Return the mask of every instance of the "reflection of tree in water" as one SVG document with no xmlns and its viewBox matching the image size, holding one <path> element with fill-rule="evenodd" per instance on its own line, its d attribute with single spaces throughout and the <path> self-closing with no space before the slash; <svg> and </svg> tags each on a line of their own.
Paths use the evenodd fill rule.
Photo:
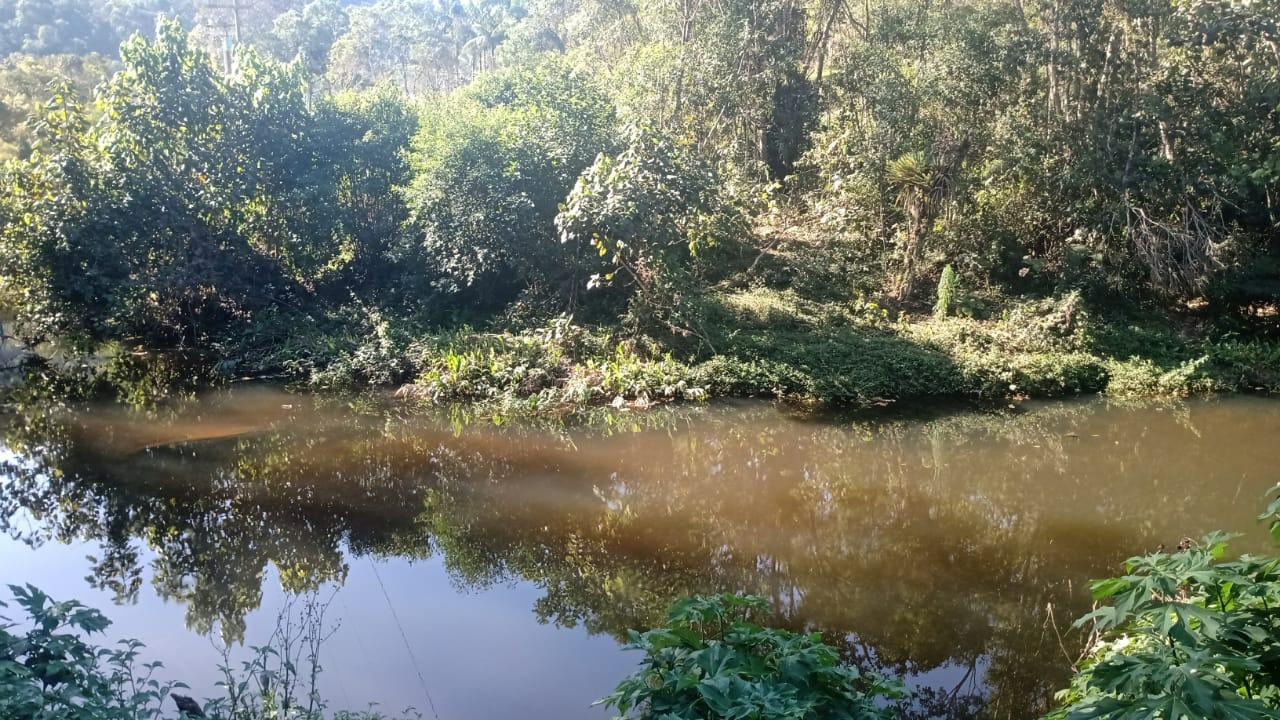
<svg viewBox="0 0 1280 720">
<path fill-rule="evenodd" d="M 1182 527 L 1178 518 L 1220 516 L 1195 489 L 1187 458 L 1235 442 L 1232 428 L 1195 424 L 1187 413 L 1103 411 L 1102 405 L 1060 405 L 1017 417 L 962 414 L 924 422 L 795 422 L 766 407 L 700 412 L 690 426 L 679 414 L 653 413 L 639 433 L 474 430 L 457 436 L 424 420 L 378 420 L 305 409 L 266 419 L 260 432 L 121 453 L 135 427 L 31 415 L 11 424 L 6 442 L 21 458 L 5 467 L 0 513 L 21 509 L 36 522 L 8 528 L 31 542 L 89 540 L 102 545 L 94 581 L 126 598 L 140 591 L 139 542 L 154 551 L 153 583 L 160 594 L 187 603 L 189 624 L 206 633 L 217 623 L 232 638 L 243 632 L 243 615 L 261 604 L 263 576 L 274 565 L 287 589 L 300 592 L 346 576 L 344 553 L 424 557 L 438 552 L 463 588 L 523 578 L 543 588 L 534 610 L 542 620 L 614 635 L 658 621 L 673 598 L 699 591 L 747 590 L 771 597 L 784 624 L 821 630 L 853 659 L 907 673 L 953 668 L 959 687 L 931 692 L 921 717 L 972 717 L 971 679 L 983 682 L 983 717 L 1016 718 L 1037 714 L 1069 667 L 1046 608 L 1065 623 L 1087 606 L 1086 579 L 1110 571 L 1121 557 L 1205 528 Z M 1275 433 L 1277 421 L 1268 414 L 1257 431 Z M 173 418 L 147 426 L 176 427 Z"/>
</svg>

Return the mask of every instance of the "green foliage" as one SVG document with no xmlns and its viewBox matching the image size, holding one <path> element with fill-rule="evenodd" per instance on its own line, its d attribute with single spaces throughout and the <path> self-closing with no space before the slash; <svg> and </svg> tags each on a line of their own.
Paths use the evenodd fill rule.
<svg viewBox="0 0 1280 720">
<path fill-rule="evenodd" d="M 802 635 L 760 624 L 770 611 L 766 599 L 754 596 L 724 594 L 686 598 L 672 605 L 666 625 L 646 632 L 630 632 L 630 645 L 646 653 L 640 670 L 620 683 L 613 694 L 600 701 L 626 715 L 634 710 L 635 717 L 678 720 L 748 718 L 767 720 L 786 718 L 866 720 L 894 718 L 894 711 L 885 701 L 902 697 L 902 683 L 843 663 L 837 650 L 821 641 L 821 634 Z"/>
<path fill-rule="evenodd" d="M 16 623 L 0 615 L 0 713 L 1 717 L 39 720 L 157 720 L 168 716 L 167 701 L 179 697 L 172 691 L 188 687 L 181 682 L 161 682 L 154 677 L 165 666 L 158 661 L 144 663 L 139 659 L 144 646 L 136 640 L 119 641 L 117 649 L 92 646 L 84 636 L 104 632 L 112 623 L 98 611 L 74 601 L 55 602 L 36 587 L 9 585 L 13 600 L 26 614 L 24 621 Z M 254 647 L 250 658 L 233 665 L 228 645 L 223 647 L 220 684 L 226 695 L 204 703 L 203 712 L 213 720 L 324 719 L 326 703 L 317 693 L 319 649 L 332 632 L 325 619 L 327 604 L 313 595 L 287 601 L 277 621 L 278 625 L 269 645 Z M 389 716 L 372 710 L 333 712 L 333 720 L 386 720 Z M 421 719 L 421 715 L 409 709 L 401 717 Z"/>
<path fill-rule="evenodd" d="M 287 62 L 297 60 L 311 75 L 323 75 L 329 66 L 331 50 L 336 41 L 349 30 L 349 17 L 343 5 L 336 0 L 312 0 L 299 7 L 290 8 L 275 17 L 267 44 L 278 59 Z"/>
<path fill-rule="evenodd" d="M 0 615 L 0 716 L 16 718 L 82 720 L 148 720 L 162 718 L 162 705 L 174 689 L 186 687 L 179 683 L 162 683 L 152 677 L 162 666 L 160 662 L 142 663 L 139 659 L 141 645 L 135 641 L 121 642 L 117 648 L 101 648 L 91 645 L 80 635 L 101 633 L 111 624 L 101 613 L 73 601 L 56 602 L 33 586 L 8 585 L 14 602 L 26 616 L 20 623 Z M 8 607 L 0 601 L 0 611 Z"/>
<path fill-rule="evenodd" d="M 545 328 L 520 334 L 484 335 L 460 332 L 421 341 L 414 345 L 414 362 L 420 370 L 416 381 L 400 390 L 402 396 L 432 403 L 471 401 L 495 405 L 506 412 L 572 410 L 594 405 L 645 407 L 674 400 L 702 400 L 707 396 L 693 368 L 664 354 L 655 345 L 632 341 L 619 342 L 607 333 L 591 332 L 562 317 Z"/>
<path fill-rule="evenodd" d="M 1111 395 L 1136 397 L 1151 396 L 1181 397 L 1197 393 L 1209 393 L 1218 389 L 1213 379 L 1203 374 L 1204 357 L 1164 365 L 1147 358 L 1130 358 L 1125 360 L 1116 360 L 1108 363 L 1106 392 Z"/>
<path fill-rule="evenodd" d="M 313 357 L 309 368 L 297 368 L 299 375 L 309 375 L 309 382 L 315 387 L 332 390 L 390 386 L 404 382 L 412 376 L 415 368 L 411 354 L 412 340 L 407 328 L 387 321 L 375 311 L 370 311 L 366 317 L 360 318 L 350 329 L 352 334 L 337 338 L 325 337 L 328 346 Z M 304 355 L 294 350 L 284 358 L 284 362 L 299 362 Z"/>
<path fill-rule="evenodd" d="M 959 286 L 959 278 L 952 265 L 948 264 L 943 269 L 936 292 L 936 301 L 933 312 L 935 317 L 946 317 L 952 314 L 954 304 L 956 300 L 955 296 Z"/>
<path fill-rule="evenodd" d="M 102 88 L 95 107 L 104 120 L 91 126 L 72 89 L 59 89 L 44 112 L 35 153 L 8 175 L 11 222 L 5 225 L 0 251 L 9 268 L 0 291 L 14 305 L 21 334 L 30 340 L 66 338 L 87 349 L 102 341 L 137 339 L 154 346 L 223 341 L 269 306 L 314 296 L 350 294 L 378 272 L 388 237 L 404 213 L 386 202 L 405 169 L 396 155 L 415 127 L 399 102 L 389 97 L 310 106 L 297 71 L 245 55 L 235 75 L 223 78 L 176 24 L 164 24 L 155 43 L 136 38 L 121 50 L 125 68 Z"/>
<path fill-rule="evenodd" d="M 1161 552 L 1128 560 L 1125 575 L 1093 583 L 1094 599 L 1107 603 L 1077 622 L 1078 627 L 1093 627 L 1098 640 L 1062 698 L 1064 706 L 1047 717 L 1057 720 L 1135 720 L 1139 718 L 1249 719 L 1273 718 L 1280 709 L 1280 685 L 1276 685 L 1280 663 L 1280 633 L 1276 615 L 1280 600 L 1280 559 L 1248 556 L 1232 561 L 1225 560 L 1227 535 L 1211 535 L 1198 544 L 1187 540 L 1174 553 Z M 1274 519 L 1274 505 L 1262 518 Z"/>
<path fill-rule="evenodd" d="M 554 297 L 569 305 L 586 283 L 586 255 L 581 247 L 559 243 L 554 222 L 558 208 L 582 170 L 613 143 L 613 110 L 605 97 L 585 77 L 554 61 L 533 70 L 506 71 L 482 78 L 442 105 L 423 109 L 422 129 L 415 140 L 412 158 L 415 176 L 404 193 L 411 212 L 408 254 L 418 264 L 423 289 L 464 294 L 453 302 L 483 311 L 498 311 L 526 290 Z"/>
<path fill-rule="evenodd" d="M 693 328 L 700 333 L 693 301 L 702 281 L 699 255 L 716 246 L 737 244 L 747 231 L 743 212 L 712 167 L 699 159 L 693 147 L 648 129 L 633 126 L 628 132 L 625 149 L 613 156 L 601 155 L 577 181 L 556 221 L 562 242 L 571 247 L 588 246 L 614 266 L 592 276 L 590 287 L 618 283 L 632 292 L 631 319 L 638 328 Z"/>
<path fill-rule="evenodd" d="M 1005 0 L 958 4 L 894 0 L 873 7 L 823 0 L 693 0 L 681 3 L 284 0 L 243 4 L 237 48 L 222 55 L 229 10 L 180 0 L 0 0 L 0 154 L 17 158 L 0 169 L 0 306 L 22 337 L 88 355 L 111 343 L 146 352 L 179 347 L 227 373 L 285 373 L 329 389 L 400 383 L 424 372 L 414 342 L 471 326 L 509 336 L 569 313 L 639 347 L 654 337 L 662 343 L 640 366 L 672 354 L 672 376 L 696 372 L 698 389 L 875 402 L 929 396 L 997 397 L 1104 391 L 1118 395 L 1270 390 L 1280 385 L 1273 340 L 1280 296 L 1274 237 L 1280 218 L 1280 92 L 1276 0 L 1132 5 L 1074 0 L 1030 6 Z M 782 292 L 795 307 L 764 318 L 737 312 L 744 297 Z M 889 306 L 901 322 L 873 321 L 858 305 Z M 164 395 L 119 371 L 136 398 Z M 920 286 L 940 277 L 935 302 L 926 304 Z M 1072 322 L 1070 307 L 1088 300 L 1091 316 Z M 124 41 L 119 64 L 102 58 Z M 88 89 L 120 67 L 89 101 Z"/>
<path fill-rule="evenodd" d="M 94 87 L 106 78 L 112 68 L 109 59 L 95 55 L 83 56 L 71 55 L 40 56 L 36 55 L 14 54 L 0 60 L 0 161 L 8 159 L 26 159 L 30 154 L 36 137 L 28 120 L 40 103 L 47 99 L 49 85 L 69 81 L 81 97 L 90 95 Z"/>
<path fill-rule="evenodd" d="M 171 352 L 163 353 L 130 352 L 118 347 L 108 347 L 109 356 L 100 370 L 103 382 L 110 386 L 114 395 L 127 404 L 142 407 L 156 405 L 163 401 L 194 395 L 198 391 L 216 384 L 220 379 L 207 359 L 188 353 Z"/>
<path fill-rule="evenodd" d="M 707 327 L 712 328 L 712 341 L 722 356 L 710 359 L 706 366 L 707 387 L 715 394 L 730 392 L 741 394 L 795 396 L 843 404 L 872 405 L 933 395 L 941 398 L 962 393 L 961 378 L 952 360 L 939 348 L 907 336 L 889 322 L 883 308 L 866 300 L 847 305 L 820 304 L 763 290 L 715 297 L 707 310 Z"/>
<path fill-rule="evenodd" d="M 28 2 L 24 0 L 0 0 L 0 58 L 14 52 L 41 55 L 102 53 L 114 54 L 121 42 L 137 32 L 149 32 L 154 28 L 158 9 L 171 17 L 193 18 L 195 4 L 190 0 L 45 0 L 39 2 Z"/>
</svg>

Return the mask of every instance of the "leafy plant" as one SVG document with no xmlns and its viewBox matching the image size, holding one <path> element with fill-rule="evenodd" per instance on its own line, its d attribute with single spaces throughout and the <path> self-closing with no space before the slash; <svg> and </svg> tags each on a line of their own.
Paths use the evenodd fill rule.
<svg viewBox="0 0 1280 720">
<path fill-rule="evenodd" d="M 74 601 L 57 602 L 30 584 L 24 586 L 8 585 L 14 602 L 25 611 L 26 618 L 20 624 L 0 614 L 0 718 L 43 720 L 157 720 L 165 716 L 166 701 L 173 697 L 180 709 L 200 704 L 173 692 L 188 687 L 180 682 L 163 682 L 154 677 L 162 662 L 141 663 L 139 658 L 143 645 L 135 640 L 121 640 L 116 648 L 96 647 L 81 636 L 103 632 L 112 623 L 98 611 Z M 325 717 L 326 703 L 317 691 L 320 647 L 337 628 L 325 618 L 329 602 L 315 593 L 291 596 L 279 611 L 274 632 L 265 645 L 253 647 L 251 658 L 234 665 L 229 646 L 224 646 L 221 666 L 223 697 L 206 702 L 202 711 L 215 720 L 320 720 Z M 336 711 L 330 716 L 336 720 L 387 720 L 390 716 L 371 709 L 366 711 Z M 396 717 L 421 719 L 421 714 L 410 707 Z"/>
<path fill-rule="evenodd" d="M 1246 556 L 1226 561 L 1228 534 L 1211 534 L 1198 543 L 1185 539 L 1173 553 L 1159 552 L 1128 560 L 1124 576 L 1094 581 L 1094 598 L 1107 603 L 1075 623 L 1077 627 L 1093 627 L 1095 641 L 1069 688 L 1059 695 L 1064 705 L 1046 720 L 1131 720 L 1150 719 L 1260 720 L 1280 714 L 1280 558 Z M 1271 521 L 1272 534 L 1280 538 L 1280 502 L 1277 498 L 1260 518 Z"/>
<path fill-rule="evenodd" d="M 612 266 L 592 278 L 589 287 L 618 283 L 631 291 L 630 318 L 633 324 L 688 334 L 695 331 L 705 343 L 706 335 L 700 331 L 692 298 L 701 291 L 699 256 L 710 248 L 742 239 L 746 234 L 745 215 L 713 167 L 698 156 L 695 147 L 648 128 L 633 126 L 628 131 L 626 148 L 615 156 L 601 155 L 580 176 L 556 220 L 564 244 L 588 245 Z"/>
<path fill-rule="evenodd" d="M 162 683 L 152 676 L 163 665 L 159 662 L 139 663 L 139 641 L 122 641 L 117 648 L 102 648 L 89 644 L 80 634 L 102 633 L 111 623 L 99 612 L 74 601 L 55 602 L 34 586 L 8 585 L 14 601 L 25 612 L 26 620 L 22 624 L 0 615 L 0 717 L 39 720 L 148 720 L 161 717 L 161 706 L 173 689 L 186 687 L 180 683 Z M 0 601 L 0 608 L 9 607 Z"/>
<path fill-rule="evenodd" d="M 866 719 L 894 717 L 891 706 L 884 701 L 903 696 L 902 683 L 843 663 L 836 649 L 822 642 L 820 633 L 802 634 L 763 626 L 755 620 L 767 615 L 769 607 L 764 597 L 723 594 L 685 598 L 671 607 L 666 625 L 643 633 L 631 631 L 631 646 L 645 651 L 641 669 L 621 682 L 602 703 L 638 717 L 671 720 L 757 718 Z"/>
<path fill-rule="evenodd" d="M 959 284 L 958 276 L 952 265 L 948 264 L 944 268 L 938 284 L 936 301 L 933 312 L 935 317 L 945 317 L 951 314 L 953 309 Z"/>
<path fill-rule="evenodd" d="M 469 311 L 500 310 L 528 289 L 571 301 L 587 282 L 582 266 L 588 255 L 585 249 L 558 243 L 554 217 L 580 172 L 613 143 L 614 108 L 592 82 L 562 64 L 551 62 L 532 70 L 506 71 L 486 76 L 436 108 L 424 109 L 422 126 L 410 155 L 415 175 L 403 192 L 410 214 L 404 253 L 420 263 L 419 272 L 430 287 L 453 294 L 466 292 L 452 304 Z"/>
</svg>

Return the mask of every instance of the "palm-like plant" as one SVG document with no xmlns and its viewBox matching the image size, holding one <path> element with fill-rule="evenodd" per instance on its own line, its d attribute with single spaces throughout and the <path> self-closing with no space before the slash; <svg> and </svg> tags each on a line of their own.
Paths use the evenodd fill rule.
<svg viewBox="0 0 1280 720">
<path fill-rule="evenodd" d="M 923 252 L 928 231 L 941 211 L 954 196 L 955 179 L 967 148 L 966 141 L 945 160 L 938 160 L 923 152 L 911 152 L 892 160 L 886 168 L 886 180 L 890 186 L 898 188 L 897 203 L 909 220 L 903 245 L 903 265 L 893 293 L 898 303 L 907 300 L 913 291 L 916 278 L 916 267 Z"/>
</svg>

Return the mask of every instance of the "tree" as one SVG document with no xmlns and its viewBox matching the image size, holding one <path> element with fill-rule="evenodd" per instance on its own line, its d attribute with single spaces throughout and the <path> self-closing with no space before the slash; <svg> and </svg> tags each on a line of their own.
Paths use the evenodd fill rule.
<svg viewBox="0 0 1280 720">
<path fill-rule="evenodd" d="M 580 176 L 556 220 L 562 242 L 572 245 L 588 245 L 614 266 L 592 278 L 592 285 L 623 284 L 633 295 L 630 313 L 635 324 L 688 333 L 688 324 L 705 340 L 690 302 L 697 291 L 697 255 L 715 245 L 740 241 L 746 229 L 743 216 L 712 167 L 700 160 L 694 148 L 651 130 L 635 127 L 628 130 L 626 147 L 616 155 L 602 155 Z"/>
<path fill-rule="evenodd" d="M 496 62 L 496 51 L 501 44 L 506 41 L 509 30 L 524 18 L 526 13 L 522 7 L 513 4 L 474 2 L 458 6 L 464 9 L 460 16 L 455 12 L 455 22 L 466 38 L 460 49 L 462 54 L 471 56 L 474 68 L 481 72 L 494 69 Z"/>
<path fill-rule="evenodd" d="M 896 284 L 895 297 L 900 303 L 910 299 L 915 286 L 920 258 L 925 249 L 925 243 L 935 221 L 955 193 L 955 183 L 967 149 L 967 140 L 951 151 L 951 156 L 945 160 L 933 160 L 920 153 L 903 155 L 890 163 L 886 171 L 886 182 L 897 189 L 897 202 L 907 217 L 908 223 L 903 235 L 901 273 Z"/>
<path fill-rule="evenodd" d="M 103 81 L 112 70 L 112 61 L 100 56 L 56 55 L 43 56 L 15 53 L 0 61 L 0 160 L 12 158 L 26 159 L 31 153 L 34 134 L 28 120 L 36 110 L 39 103 L 47 98 L 50 86 L 59 82 L 70 82 L 79 97 L 91 96 L 94 87 Z"/>
<path fill-rule="evenodd" d="M 503 307 L 526 290 L 562 306 L 572 304 L 586 280 L 582 246 L 561 245 L 555 229 L 556 212 L 580 173 L 602 151 L 609 150 L 614 141 L 614 109 L 591 82 L 562 63 L 551 61 L 533 70 L 506 70 L 480 78 L 448 103 L 426 113 L 412 155 L 415 177 L 404 193 L 411 212 L 412 251 L 421 259 L 423 279 L 443 293 L 463 293 L 474 307 L 489 311 Z"/>
<path fill-rule="evenodd" d="M 6 225 L 0 247 L 15 270 L 5 276 L 5 296 L 18 299 L 18 321 L 30 339 L 65 338 L 87 347 L 106 340 L 140 339 L 149 345 L 201 344 L 230 339 L 262 310 L 290 305 L 298 298 L 348 297 L 378 265 L 401 212 L 386 201 L 406 170 L 396 155 L 415 127 L 397 99 L 312 105 L 307 100 L 301 71 L 245 53 L 232 76 L 223 76 L 175 23 L 164 23 L 154 43 L 137 36 L 123 50 L 124 69 L 103 86 L 96 105 L 104 120 L 90 127 L 74 92 L 60 91 L 45 112 L 33 157 L 15 168 L 11 208 L 20 223 Z"/>
<path fill-rule="evenodd" d="M 568 48 L 580 48 L 584 65 L 603 68 L 615 90 L 623 120 L 694 138 L 702 152 L 757 179 L 773 172 L 775 180 L 790 171 L 789 163 L 807 143 L 807 127 L 817 106 L 793 101 L 806 95 L 800 61 L 803 50 L 806 13 L 803 3 L 792 0 L 713 2 L 694 0 L 632 4 L 607 1 L 582 3 L 566 22 Z M 800 118 L 785 117 L 798 111 Z"/>
<path fill-rule="evenodd" d="M 277 16 L 273 21 L 271 47 L 277 58 L 286 62 L 296 60 L 301 62 L 311 76 L 323 76 L 329 66 L 329 57 L 332 46 L 349 29 L 349 21 L 346 9 L 336 0 L 313 0 L 300 8 L 292 8 Z"/>
</svg>

